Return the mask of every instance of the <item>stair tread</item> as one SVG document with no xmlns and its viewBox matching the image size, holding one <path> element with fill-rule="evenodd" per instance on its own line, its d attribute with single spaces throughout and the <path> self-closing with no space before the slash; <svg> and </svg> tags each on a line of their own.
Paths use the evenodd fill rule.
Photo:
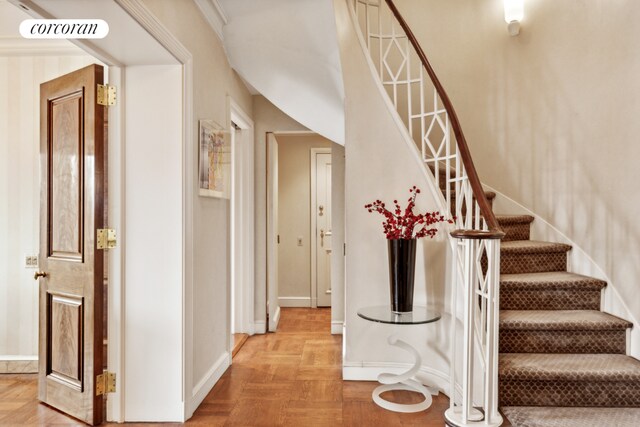
<svg viewBox="0 0 640 427">
<path fill-rule="evenodd" d="M 624 330 L 633 326 L 633 323 L 604 312 L 592 310 L 500 310 L 500 330 L 507 330 L 612 330 Z"/>
<path fill-rule="evenodd" d="M 561 243 L 529 240 L 517 240 L 513 241 L 501 242 L 501 254 L 520 254 L 557 253 L 566 252 L 571 249 L 571 245 Z"/>
<path fill-rule="evenodd" d="M 628 427 L 636 427 L 640 418 L 640 408 L 618 408 L 574 407 L 521 407 L 511 406 L 509 407 L 502 407 L 501 410 L 514 427 L 600 427 L 605 426 Z"/>
<path fill-rule="evenodd" d="M 502 214 L 496 214 L 495 216 L 500 225 L 521 224 L 528 224 L 532 222 L 535 218 L 533 216 L 529 215 Z"/>
<path fill-rule="evenodd" d="M 500 283 L 501 289 L 555 289 L 578 290 L 599 290 L 603 288 L 608 284 L 604 281 L 596 278 L 568 272 L 564 271 L 556 272 L 542 272 L 530 273 L 508 274 L 501 274 L 500 279 Z"/>
<path fill-rule="evenodd" d="M 640 361 L 626 355 L 610 354 L 542 354 L 520 353 L 501 353 L 499 359 L 499 376 L 501 380 L 538 381 L 640 381 Z"/>
</svg>

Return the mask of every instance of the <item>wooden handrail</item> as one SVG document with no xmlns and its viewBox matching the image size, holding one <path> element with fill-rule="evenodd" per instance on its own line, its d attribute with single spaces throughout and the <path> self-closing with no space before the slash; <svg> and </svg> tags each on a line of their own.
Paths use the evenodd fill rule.
<svg viewBox="0 0 640 427">
<path fill-rule="evenodd" d="M 484 218 L 489 229 L 489 233 L 486 233 L 484 238 L 502 238 L 504 235 L 490 206 L 483 189 L 472 160 L 471 155 L 458 118 L 454 108 L 448 96 L 415 36 L 398 10 L 392 0 L 385 0 L 390 9 L 404 31 L 416 52 L 427 72 L 449 116 L 460 155 L 468 177 L 472 190 L 480 209 L 481 213 Z M 459 230 L 459 234 L 463 239 L 466 234 L 463 230 Z"/>
</svg>

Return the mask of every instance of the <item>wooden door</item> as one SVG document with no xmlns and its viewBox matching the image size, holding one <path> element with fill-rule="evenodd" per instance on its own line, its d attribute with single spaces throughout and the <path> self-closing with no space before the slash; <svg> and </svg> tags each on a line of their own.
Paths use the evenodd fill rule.
<svg viewBox="0 0 640 427">
<path fill-rule="evenodd" d="M 331 197 L 331 153 L 317 153 L 315 157 L 316 166 L 315 169 L 316 176 L 315 183 L 316 187 L 314 191 L 316 211 L 316 252 L 315 250 L 316 259 L 311 261 L 316 263 L 317 302 L 317 306 L 322 307 L 326 307 L 331 306 L 331 254 L 332 250 Z"/>
<path fill-rule="evenodd" d="M 278 286 L 278 244 L 279 242 L 278 219 L 278 144 L 276 138 L 272 133 L 268 133 L 267 136 L 267 315 L 268 319 L 267 326 L 269 331 L 275 332 L 279 319 Z"/>
<path fill-rule="evenodd" d="M 100 424 L 103 419 L 103 396 L 96 396 L 96 376 L 102 373 L 103 317 L 103 250 L 96 250 L 96 229 L 103 227 L 103 206 L 104 166 L 103 156 L 104 108 L 96 103 L 97 83 L 103 83 L 103 67 L 92 65 L 42 84 L 40 90 L 40 152 L 41 174 L 40 245 L 40 271 L 47 276 L 39 277 L 39 397 L 41 401 L 89 424 Z"/>
</svg>

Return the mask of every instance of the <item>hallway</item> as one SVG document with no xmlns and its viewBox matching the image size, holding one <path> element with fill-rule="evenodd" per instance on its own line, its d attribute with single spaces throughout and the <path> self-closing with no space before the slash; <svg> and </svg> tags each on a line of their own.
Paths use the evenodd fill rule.
<svg viewBox="0 0 640 427">
<path fill-rule="evenodd" d="M 425 412 L 410 414 L 393 413 L 377 407 L 371 400 L 371 393 L 377 383 L 371 382 L 341 381 L 342 336 L 330 335 L 330 309 L 283 308 L 278 332 L 250 337 L 235 357 L 231 366 L 205 399 L 187 425 L 228 426 L 380 426 L 444 426 L 443 412 L 448 406 L 448 399 L 442 395 L 434 396 L 433 406 Z M 37 380 L 35 375 L 0 375 L 0 426 L 35 425 L 84 425 L 38 403 L 36 399 Z M 395 392 L 394 400 L 406 403 L 417 403 L 417 397 L 404 392 Z"/>
</svg>

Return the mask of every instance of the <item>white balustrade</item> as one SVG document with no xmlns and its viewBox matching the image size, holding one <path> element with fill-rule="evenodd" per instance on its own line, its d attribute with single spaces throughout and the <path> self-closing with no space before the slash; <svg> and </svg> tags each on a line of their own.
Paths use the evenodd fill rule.
<svg viewBox="0 0 640 427">
<path fill-rule="evenodd" d="M 445 413 L 449 423 L 459 426 L 499 426 L 503 422 L 498 410 L 498 315 L 500 256 L 500 236 L 491 235 L 478 201 L 484 194 L 474 194 L 467 170 L 460 154 L 459 144 L 452 129 L 451 117 L 436 86 L 424 66 L 418 53 L 388 4 L 388 0 L 349 0 L 352 5 L 352 18 L 360 33 L 363 47 L 371 59 L 375 75 L 387 94 L 397 113 L 420 152 L 426 168 L 432 173 L 437 188 L 443 189 L 443 198 L 438 200 L 441 210 L 454 220 L 455 237 L 449 236 L 452 253 L 451 260 L 455 278 L 451 295 L 452 328 L 450 399 L 450 409 Z M 460 297 L 463 302 L 463 333 L 461 338 L 457 330 L 457 310 Z M 462 368 L 455 367 L 458 352 L 462 352 Z M 479 233 L 462 233 L 458 231 L 474 231 Z M 455 390 L 458 386 L 462 389 L 461 395 Z"/>
</svg>

